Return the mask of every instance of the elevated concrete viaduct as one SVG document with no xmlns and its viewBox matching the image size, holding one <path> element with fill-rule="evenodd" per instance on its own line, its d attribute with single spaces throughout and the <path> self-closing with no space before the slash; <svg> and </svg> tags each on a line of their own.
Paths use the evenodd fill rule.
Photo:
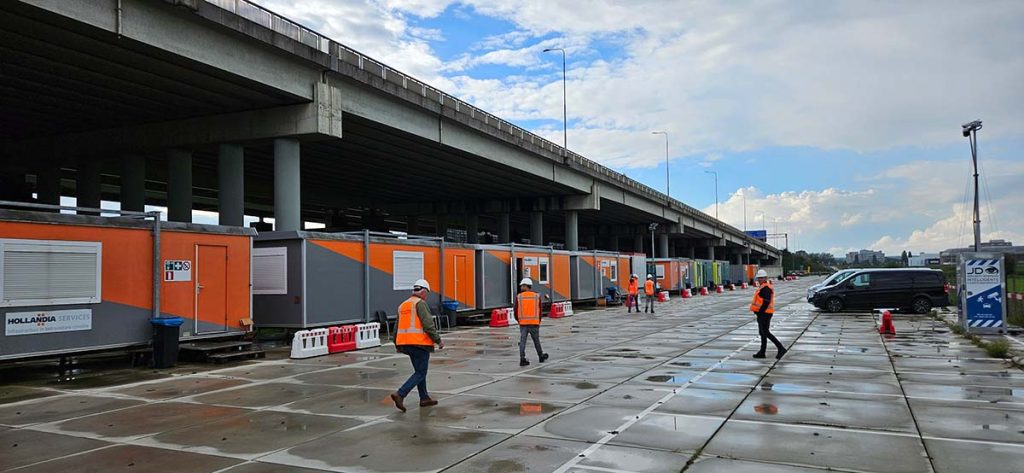
<svg viewBox="0 0 1024 473">
<path fill-rule="evenodd" d="M 118 201 L 123 208 L 141 210 L 144 205 L 166 205 L 170 220 L 189 221 L 193 210 L 217 211 L 222 224 L 241 225 L 244 215 L 273 219 L 277 229 L 299 229 L 307 222 L 318 222 L 333 230 L 374 229 L 445 235 L 465 234 L 466 241 L 511 241 L 561 245 L 567 248 L 646 252 L 660 256 L 702 257 L 742 262 L 773 263 L 779 251 L 712 217 L 275 14 L 243 0 L 14 0 L 0 3 L 0 173 L 3 198 L 56 204 L 62 196 L 76 196 L 81 206 L 99 206 L 100 201 Z"/>
</svg>

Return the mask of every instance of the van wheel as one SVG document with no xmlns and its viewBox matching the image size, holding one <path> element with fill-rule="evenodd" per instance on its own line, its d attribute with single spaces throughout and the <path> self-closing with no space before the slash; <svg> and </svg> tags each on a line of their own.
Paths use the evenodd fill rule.
<svg viewBox="0 0 1024 473">
<path fill-rule="evenodd" d="M 924 297 L 918 297 L 913 300 L 912 307 L 914 312 L 918 314 L 926 314 L 930 312 L 932 308 L 932 303 L 928 298 Z"/>
<path fill-rule="evenodd" d="M 841 312 L 843 309 L 843 303 L 840 299 L 836 298 L 831 298 L 826 301 L 826 310 L 833 313 Z"/>
</svg>

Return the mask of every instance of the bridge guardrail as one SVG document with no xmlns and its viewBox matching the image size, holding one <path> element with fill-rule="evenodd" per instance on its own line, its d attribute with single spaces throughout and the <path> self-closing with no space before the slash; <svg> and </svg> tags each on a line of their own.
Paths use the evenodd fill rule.
<svg viewBox="0 0 1024 473">
<path fill-rule="evenodd" d="M 756 241 L 746 236 L 738 229 L 717 220 L 705 213 L 607 167 L 574 152 L 563 148 L 553 142 L 502 119 L 386 65 L 309 28 L 305 27 L 248 0 L 204 0 L 209 4 L 233 13 L 322 52 L 405 89 L 415 91 L 424 97 L 437 102 L 443 106 L 454 107 L 457 112 L 462 112 L 501 131 L 505 131 L 524 140 L 529 139 L 530 143 L 559 154 L 583 169 L 618 183 L 623 186 L 658 201 L 663 201 L 690 217 L 699 219 L 720 229 L 743 235 L 752 246 Z"/>
</svg>

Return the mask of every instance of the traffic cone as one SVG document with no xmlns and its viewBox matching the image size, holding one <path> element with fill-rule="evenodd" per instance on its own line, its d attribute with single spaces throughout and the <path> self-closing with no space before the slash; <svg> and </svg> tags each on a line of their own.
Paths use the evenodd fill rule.
<svg viewBox="0 0 1024 473">
<path fill-rule="evenodd" d="M 896 331 L 892 320 L 892 316 L 890 311 L 887 310 L 883 312 L 881 325 L 879 329 L 879 334 L 888 334 L 895 335 Z"/>
</svg>

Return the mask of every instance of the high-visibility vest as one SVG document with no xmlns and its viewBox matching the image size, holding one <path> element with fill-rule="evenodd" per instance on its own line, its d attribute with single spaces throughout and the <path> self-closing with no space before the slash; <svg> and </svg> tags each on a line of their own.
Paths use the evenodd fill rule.
<svg viewBox="0 0 1024 473">
<path fill-rule="evenodd" d="M 638 281 L 635 279 L 631 279 L 628 286 L 628 291 L 630 295 L 634 295 L 634 296 L 638 294 Z"/>
<path fill-rule="evenodd" d="M 541 311 L 541 307 L 540 294 L 530 291 L 524 291 L 517 295 L 518 315 L 518 320 L 520 325 L 540 325 Z"/>
<path fill-rule="evenodd" d="M 750 311 L 757 313 L 760 309 L 764 302 L 762 297 L 760 295 L 760 287 L 755 292 L 750 307 Z M 763 286 L 767 286 L 771 292 L 771 297 L 766 313 L 770 315 L 774 313 L 774 289 L 771 280 L 766 280 Z"/>
<path fill-rule="evenodd" d="M 422 299 L 415 296 L 411 296 L 401 304 L 398 310 L 397 332 L 395 341 L 395 345 L 399 346 L 404 345 L 433 346 L 433 341 L 423 329 L 422 324 L 417 313 L 416 306 Z"/>
<path fill-rule="evenodd" d="M 655 284 L 653 280 L 649 279 L 645 282 L 645 294 L 649 296 L 654 295 L 655 291 Z"/>
</svg>

